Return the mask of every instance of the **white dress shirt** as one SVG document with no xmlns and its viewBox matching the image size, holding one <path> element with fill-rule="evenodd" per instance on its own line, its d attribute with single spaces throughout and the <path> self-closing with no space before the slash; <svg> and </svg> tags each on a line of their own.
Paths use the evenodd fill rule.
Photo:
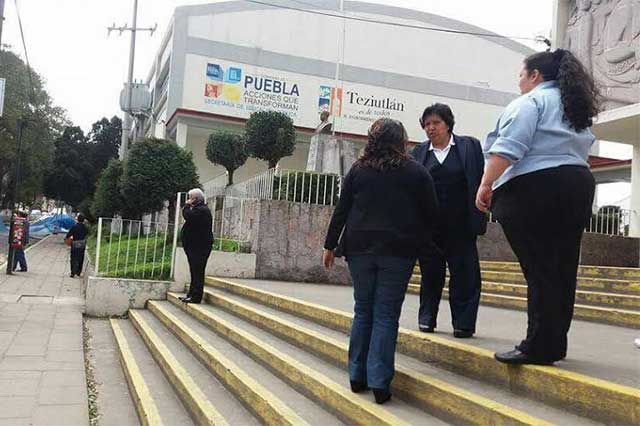
<svg viewBox="0 0 640 426">
<path fill-rule="evenodd" d="M 439 149 L 434 147 L 433 144 L 430 144 L 429 150 L 433 152 L 436 158 L 440 164 L 443 164 L 447 157 L 452 146 L 456 145 L 455 144 L 454 139 L 452 134 L 451 136 L 448 145 L 444 148 L 443 149 Z"/>
</svg>

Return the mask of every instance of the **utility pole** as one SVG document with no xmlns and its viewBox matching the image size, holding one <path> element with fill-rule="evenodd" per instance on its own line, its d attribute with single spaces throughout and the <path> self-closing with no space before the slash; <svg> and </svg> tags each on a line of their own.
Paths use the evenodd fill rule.
<svg viewBox="0 0 640 426">
<path fill-rule="evenodd" d="M 1 47 L 3 25 L 4 21 L 4 16 L 5 0 L 0 0 L 0 45 Z"/>
<path fill-rule="evenodd" d="M 132 104 L 132 89 L 134 66 L 135 53 L 136 31 L 149 31 L 152 36 L 157 27 L 157 23 L 154 27 L 144 28 L 137 28 L 137 16 L 138 0 L 134 0 L 132 27 L 126 25 L 119 27 L 114 26 L 108 27 L 108 35 L 113 31 L 119 31 L 120 35 L 125 31 L 131 31 L 131 36 L 127 84 L 125 88 L 126 92 L 125 101 L 126 111 L 124 111 L 124 117 L 122 129 L 122 134 L 120 150 L 120 158 L 124 159 L 127 154 L 130 134 L 133 120 L 130 113 Z"/>
</svg>

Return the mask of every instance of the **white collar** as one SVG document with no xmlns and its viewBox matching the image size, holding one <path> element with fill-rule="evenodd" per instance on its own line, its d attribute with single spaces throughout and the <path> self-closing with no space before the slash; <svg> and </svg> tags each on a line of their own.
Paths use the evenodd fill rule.
<svg viewBox="0 0 640 426">
<path fill-rule="evenodd" d="M 435 148 L 431 142 L 429 145 L 429 150 L 432 151 L 436 150 L 441 151 L 445 151 L 450 149 L 450 147 L 456 145 L 454 139 L 453 134 L 452 134 L 449 141 L 449 144 L 444 148 L 443 149 Z"/>
</svg>

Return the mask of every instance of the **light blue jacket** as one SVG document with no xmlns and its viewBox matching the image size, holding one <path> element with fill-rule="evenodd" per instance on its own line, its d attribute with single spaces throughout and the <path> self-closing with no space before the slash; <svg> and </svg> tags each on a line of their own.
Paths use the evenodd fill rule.
<svg viewBox="0 0 640 426">
<path fill-rule="evenodd" d="M 595 140 L 590 128 L 579 132 L 570 127 L 570 123 L 563 119 L 564 115 L 560 92 L 555 81 L 547 81 L 540 84 L 528 93 L 517 98 L 508 105 L 499 119 L 495 130 L 488 135 L 484 146 L 485 158 L 495 154 L 510 161 L 511 165 L 493 184 L 494 190 L 515 177 L 536 171 L 566 165 L 573 165 L 589 167 L 587 161 L 590 149 Z"/>
</svg>

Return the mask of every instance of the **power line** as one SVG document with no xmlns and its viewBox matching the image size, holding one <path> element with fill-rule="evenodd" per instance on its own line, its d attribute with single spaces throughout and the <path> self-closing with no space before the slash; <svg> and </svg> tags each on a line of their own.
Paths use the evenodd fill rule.
<svg viewBox="0 0 640 426">
<path fill-rule="evenodd" d="M 280 9 L 291 10 L 306 13 L 343 19 L 362 22 L 416 29 L 452 34 L 479 36 L 483 37 L 543 42 L 550 46 L 550 41 L 543 37 L 506 36 L 493 33 L 484 33 L 424 26 L 372 19 L 356 16 L 344 14 L 337 14 L 315 10 L 312 10 L 289 6 L 274 4 L 258 0 L 245 0 L 246 2 L 256 4 L 267 6 Z M 291 0 L 296 3 L 306 5 L 312 7 L 316 7 L 315 5 L 298 0 Z"/>
<path fill-rule="evenodd" d="M 23 27 L 19 11 L 18 0 L 14 0 L 19 27 L 23 48 L 25 57 L 25 61 L 27 68 L 30 86 L 31 92 L 32 101 L 35 105 L 36 102 L 35 91 L 31 69 L 29 61 L 27 48 L 24 35 Z"/>
</svg>

